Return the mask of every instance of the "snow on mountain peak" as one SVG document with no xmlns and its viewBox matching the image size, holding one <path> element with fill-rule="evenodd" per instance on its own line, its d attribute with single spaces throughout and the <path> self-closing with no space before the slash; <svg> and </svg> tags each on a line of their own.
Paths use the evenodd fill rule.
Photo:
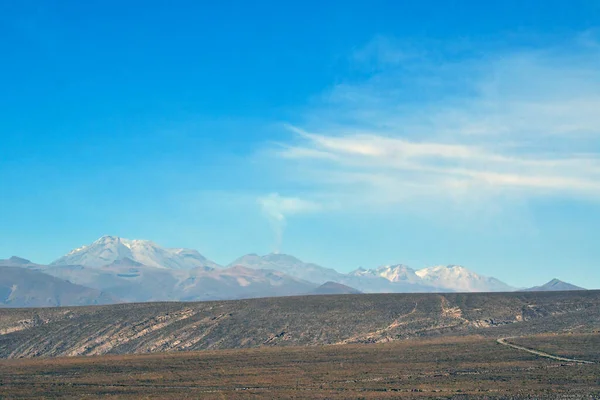
<svg viewBox="0 0 600 400">
<path fill-rule="evenodd" d="M 416 271 L 416 275 L 425 282 L 430 285 L 449 290 L 469 292 L 483 292 L 506 291 L 510 291 L 515 289 L 496 279 L 480 275 L 460 265 L 439 265 Z"/>
<path fill-rule="evenodd" d="M 420 279 L 412 268 L 402 264 L 396 265 L 382 266 L 377 269 L 378 275 L 392 282 L 397 282 L 418 283 Z"/>
<path fill-rule="evenodd" d="M 89 246 L 85 245 L 78 248 L 76 248 L 70 251 L 67 255 L 71 255 L 75 254 L 84 250 Z"/>
<path fill-rule="evenodd" d="M 416 271 L 406 265 L 400 264 L 395 265 L 387 265 L 374 269 L 367 270 L 360 268 L 348 274 L 357 277 L 370 277 L 383 278 L 394 283 L 399 283 L 416 284 L 436 288 L 443 291 L 509 291 L 514 289 L 494 278 L 490 278 L 479 275 L 462 266 L 456 265 L 440 265 L 423 269 Z"/>
<path fill-rule="evenodd" d="M 443 276 L 448 277 L 452 276 L 456 277 L 467 276 L 478 276 L 475 273 L 462 266 L 456 265 L 440 265 L 426 268 L 416 271 L 416 273 L 419 277 L 424 278 L 434 276 Z"/>
<path fill-rule="evenodd" d="M 395 265 L 386 265 L 373 269 L 368 269 L 360 268 L 350 273 L 350 275 L 359 277 L 363 276 L 380 277 L 392 282 L 419 283 L 420 279 L 412 268 L 402 264 L 397 264 Z"/>
<path fill-rule="evenodd" d="M 188 269 L 207 266 L 213 268 L 218 267 L 217 264 L 207 259 L 194 250 L 178 248 L 174 249 L 164 248 L 149 240 L 133 240 L 112 236 L 103 236 L 91 244 L 83 246 L 72 251 L 52 263 L 52 265 L 80 265 L 90 267 L 101 267 L 127 258 L 147 266 L 162 268 L 179 269 Z"/>
</svg>

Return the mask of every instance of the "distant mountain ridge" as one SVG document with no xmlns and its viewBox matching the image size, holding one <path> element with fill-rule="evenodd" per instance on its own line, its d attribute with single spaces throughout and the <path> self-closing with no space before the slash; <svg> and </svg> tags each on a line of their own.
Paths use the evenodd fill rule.
<svg viewBox="0 0 600 400">
<path fill-rule="evenodd" d="M 38 271 L 20 267 L 0 266 L 0 306 L 7 307 L 45 307 L 94 305 L 115 303 L 121 300 L 112 295 L 102 291 L 79 285 L 54 277 Z"/>
<path fill-rule="evenodd" d="M 282 254 L 270 254 L 263 256 L 249 254 L 238 259 L 229 265 L 240 265 L 256 269 L 273 269 L 298 278 L 321 285 L 327 282 L 336 282 L 356 289 L 366 293 L 391 293 L 414 292 L 436 292 L 436 287 L 426 285 L 416 281 L 407 281 L 400 279 L 392 280 L 387 277 L 394 274 L 382 267 L 388 274 L 382 274 L 380 270 L 362 270 L 362 274 L 355 271 L 348 274 L 342 274 L 333 269 L 327 268 L 311 263 L 305 263 L 293 256 Z M 410 268 L 403 266 L 396 266 L 400 268 Z M 400 275 L 400 271 L 395 274 Z"/>
<path fill-rule="evenodd" d="M 4 260 L 0 260 L 0 265 L 4 266 L 13 267 L 17 267 L 26 268 L 40 266 L 40 264 L 33 263 L 32 261 L 20 257 L 14 256 Z"/>
<path fill-rule="evenodd" d="M 361 294 L 362 292 L 358 290 L 348 286 L 335 282 L 330 281 L 323 284 L 311 292 L 310 294 L 321 294 L 325 295 L 342 294 Z"/>
<path fill-rule="evenodd" d="M 333 269 L 322 267 L 318 265 L 310 263 L 306 263 L 290 255 L 272 253 L 264 256 L 260 256 L 256 254 L 250 254 L 240 257 L 229 265 L 230 267 L 239 265 L 255 269 L 273 269 L 298 278 L 319 284 L 322 284 L 329 281 L 337 281 L 345 275 L 338 272 Z"/>
<path fill-rule="evenodd" d="M 391 282 L 412 285 L 418 285 L 425 288 L 434 288 L 430 291 L 482 292 L 491 292 L 512 291 L 516 289 L 494 278 L 487 277 L 480 275 L 461 266 L 454 265 L 440 266 L 436 266 L 419 270 L 415 270 L 403 264 L 383 266 L 375 269 L 366 269 L 360 268 L 348 274 L 357 277 L 381 277 Z"/>
<path fill-rule="evenodd" d="M 228 267 L 240 266 L 256 270 L 274 270 L 297 279 L 319 285 L 329 282 L 335 282 L 352 287 L 364 292 L 421 292 L 444 291 L 510 291 L 514 288 L 494 278 L 482 276 L 461 266 L 454 265 L 430 267 L 416 271 L 408 266 L 400 264 L 382 266 L 374 269 L 358 269 L 347 274 L 312 263 L 306 263 L 291 255 L 273 253 L 265 255 L 248 254 L 233 261 Z M 206 269 L 223 268 L 196 251 L 189 249 L 169 249 L 161 247 L 153 242 L 144 240 L 132 240 L 111 236 L 104 236 L 90 244 L 74 250 L 53 262 L 50 266 L 80 265 L 94 268 L 109 265 L 115 266 L 136 263 L 151 267 L 179 270 L 188 270 L 200 267 Z"/>
<path fill-rule="evenodd" d="M 541 286 L 538 286 L 523 290 L 526 291 L 534 292 L 537 291 L 570 291 L 587 290 L 583 288 L 560 280 L 556 278 Z"/>
<path fill-rule="evenodd" d="M 270 297 L 286 295 L 297 295 L 309 293 L 318 285 L 295 278 L 273 270 L 256 270 L 239 266 L 227 268 L 200 267 L 188 270 L 177 270 L 139 265 L 131 266 L 127 261 L 123 266 L 117 261 L 109 265 L 101 267 L 69 266 L 51 266 L 41 269 L 43 272 L 66 281 L 111 293 L 127 302 L 176 301 L 200 301 L 237 299 L 257 297 Z"/>
<path fill-rule="evenodd" d="M 273 253 L 265 255 L 250 254 L 240 257 L 226 267 L 222 267 L 194 250 L 179 248 L 174 249 L 164 248 L 151 241 L 126 239 L 113 236 L 104 236 L 90 244 L 76 249 L 48 265 L 40 265 L 23 258 L 15 257 L 0 261 L 0 265 L 37 271 L 61 280 L 65 284 L 79 285 L 93 291 L 99 291 L 125 302 L 219 300 L 324 293 L 414 293 L 437 292 L 496 292 L 515 291 L 516 289 L 494 278 L 480 275 L 460 265 L 444 265 L 415 270 L 404 264 L 385 265 L 372 269 L 359 268 L 349 273 L 343 273 L 311 263 L 307 263 L 290 255 Z M 527 289 L 531 291 L 552 290 L 580 290 L 576 286 L 554 281 L 543 286 Z"/>
</svg>

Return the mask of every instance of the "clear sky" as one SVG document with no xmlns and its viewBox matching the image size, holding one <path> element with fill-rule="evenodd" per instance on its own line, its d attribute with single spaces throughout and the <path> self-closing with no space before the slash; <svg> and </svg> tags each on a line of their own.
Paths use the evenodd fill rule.
<svg viewBox="0 0 600 400">
<path fill-rule="evenodd" d="M 280 251 L 342 271 L 401 262 L 417 268 L 440 264 L 458 264 L 517 286 L 539 285 L 555 277 L 590 288 L 600 288 L 600 1 L 318 1 L 284 2 L 262 1 L 22 1 L 0 1 L 0 258 L 18 255 L 44 264 L 105 234 L 152 240 L 164 246 L 194 248 L 223 265 L 244 254 Z"/>
</svg>

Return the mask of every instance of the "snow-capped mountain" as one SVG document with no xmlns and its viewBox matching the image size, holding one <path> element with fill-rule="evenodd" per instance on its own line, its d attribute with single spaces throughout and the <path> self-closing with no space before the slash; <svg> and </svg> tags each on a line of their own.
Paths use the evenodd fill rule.
<svg viewBox="0 0 600 400">
<path fill-rule="evenodd" d="M 311 263 L 306 263 L 292 256 L 283 254 L 270 254 L 263 256 L 249 254 L 234 261 L 230 266 L 238 265 L 256 269 L 267 269 L 279 271 L 295 278 L 318 284 L 323 284 L 327 282 L 333 282 L 345 285 L 367 293 L 397 293 L 420 292 L 433 292 L 437 289 L 422 283 L 419 278 L 415 276 L 415 271 L 403 265 L 387 266 L 372 270 L 359 269 L 348 274 L 342 274 L 333 269 L 327 268 Z"/>
<path fill-rule="evenodd" d="M 94 242 L 74 250 L 49 265 L 42 265 L 17 257 L 0 261 L 0 265 L 39 271 L 57 278 L 107 293 L 124 301 L 209 300 L 302 294 L 312 293 L 318 286 L 326 283 L 338 287 L 346 286 L 365 293 L 388 293 L 513 291 L 513 288 L 494 278 L 479 275 L 461 266 L 453 265 L 432 267 L 416 271 L 403 264 L 387 265 L 372 269 L 361 268 L 349 273 L 340 273 L 333 269 L 302 261 L 292 256 L 283 254 L 270 254 L 262 256 L 251 254 L 241 257 L 225 268 L 207 259 L 195 250 L 178 248 L 165 248 L 146 240 L 132 240 L 111 236 L 104 236 Z"/>
<path fill-rule="evenodd" d="M 189 269 L 199 267 L 208 267 L 215 268 L 219 267 L 216 263 L 207 259 L 195 250 L 179 248 L 164 248 L 149 240 L 132 240 L 111 236 L 104 236 L 91 244 L 76 249 L 55 261 L 50 265 L 79 265 L 89 267 L 101 267 L 127 258 L 147 266 L 160 268 L 177 269 Z"/>
<path fill-rule="evenodd" d="M 350 276 L 366 278 L 373 277 L 380 277 L 394 283 L 402 283 L 410 285 L 414 285 L 415 288 L 420 286 L 421 290 L 429 288 L 427 291 L 449 291 L 472 292 L 495 291 L 511 291 L 515 289 L 496 279 L 479 275 L 471 271 L 464 267 L 455 265 L 442 266 L 438 266 L 422 269 L 417 271 L 403 264 L 382 266 L 375 269 L 366 269 L 360 268 L 348 274 Z"/>
<path fill-rule="evenodd" d="M 422 283 L 428 285 L 443 289 L 462 292 L 487 292 L 514 291 L 514 288 L 502 282 L 495 278 L 479 275 L 461 266 L 455 265 L 448 265 L 446 266 L 436 266 L 416 271 L 416 275 L 421 279 Z"/>
<path fill-rule="evenodd" d="M 310 263 L 306 263 L 290 255 L 272 253 L 264 256 L 260 256 L 256 254 L 248 254 L 234 261 L 230 266 L 242 266 L 254 269 L 269 269 L 279 271 L 296 278 L 315 283 L 320 284 L 330 281 L 339 282 L 345 275 L 338 272 L 333 269 L 322 267 L 318 265 Z"/>
<path fill-rule="evenodd" d="M 391 282 L 398 282 L 414 284 L 421 284 L 423 283 L 421 279 L 412 268 L 402 264 L 398 264 L 396 265 L 388 265 L 373 269 L 366 269 L 360 268 L 350 273 L 351 276 L 364 277 L 381 277 Z"/>
</svg>

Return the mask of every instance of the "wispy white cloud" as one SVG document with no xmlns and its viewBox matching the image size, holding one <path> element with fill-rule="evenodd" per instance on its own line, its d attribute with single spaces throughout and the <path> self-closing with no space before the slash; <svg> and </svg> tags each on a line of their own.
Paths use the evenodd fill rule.
<svg viewBox="0 0 600 400">
<path fill-rule="evenodd" d="M 266 196 L 259 197 L 258 200 L 264 214 L 269 220 L 273 229 L 275 237 L 275 251 L 278 252 L 283 239 L 283 234 L 288 216 L 304 213 L 314 212 L 321 209 L 321 205 L 315 202 L 294 197 L 286 197 L 276 193 L 272 193 Z"/>
<path fill-rule="evenodd" d="M 336 85 L 310 108 L 303 123 L 289 127 L 296 139 L 274 150 L 281 161 L 293 166 L 297 179 L 303 178 L 312 184 L 314 197 L 353 199 L 339 204 L 419 202 L 430 199 L 451 199 L 458 202 L 479 198 L 529 198 L 542 196 L 583 197 L 600 200 L 600 68 L 600 48 L 590 45 L 592 38 L 588 35 L 583 46 L 576 39 L 570 47 L 499 53 L 492 56 L 474 57 L 443 63 L 405 57 L 380 38 L 358 54 L 358 60 L 379 60 L 381 68 L 366 80 Z"/>
</svg>

